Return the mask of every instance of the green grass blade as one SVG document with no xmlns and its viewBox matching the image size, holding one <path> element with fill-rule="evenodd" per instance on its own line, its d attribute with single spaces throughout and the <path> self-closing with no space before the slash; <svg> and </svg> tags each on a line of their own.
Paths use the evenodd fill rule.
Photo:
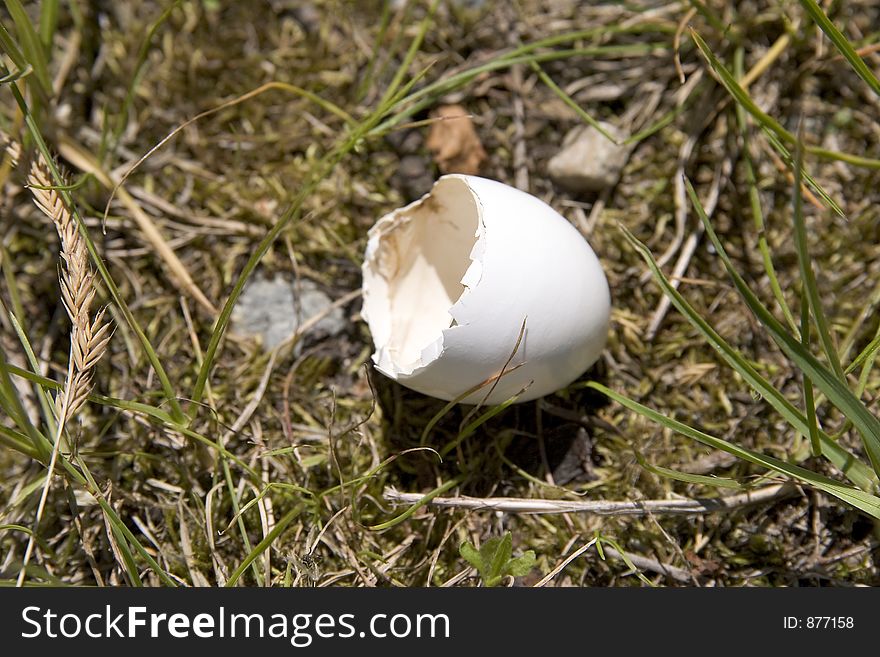
<svg viewBox="0 0 880 657">
<path fill-rule="evenodd" d="M 617 542 L 612 539 L 602 536 L 596 533 L 595 544 L 598 553 L 603 561 L 608 560 L 602 547 L 603 542 L 606 543 L 616 551 L 616 555 L 620 558 L 631 572 L 635 574 L 637 578 L 649 587 L 656 588 L 656 584 L 648 579 L 639 568 L 635 565 L 630 557 L 627 553 Z M 609 554 L 608 556 L 614 556 Z"/>
<path fill-rule="evenodd" d="M 667 48 L 668 44 L 656 42 L 643 44 L 629 44 L 587 47 L 519 55 L 515 57 L 501 57 L 454 74 L 425 86 L 399 101 L 398 106 L 391 108 L 391 116 L 372 131 L 372 135 L 376 136 L 385 134 L 414 114 L 434 104 L 438 98 L 472 81 L 484 73 L 509 68 L 518 64 L 527 64 L 567 59 L 578 56 L 590 57 L 613 56 L 623 57 L 642 55 L 661 49 Z"/>
<path fill-rule="evenodd" d="M 819 338 L 834 373 L 845 386 L 846 380 L 836 347 L 831 336 L 830 329 L 822 305 L 808 247 L 806 226 L 803 214 L 803 203 L 801 190 L 803 163 L 803 150 L 799 141 L 796 149 L 793 202 L 794 237 L 802 283 L 811 314 L 816 325 Z"/>
<path fill-rule="evenodd" d="M 701 485 L 712 487 L 725 488 L 740 490 L 745 490 L 751 487 L 734 480 L 734 479 L 688 473 L 683 472 L 668 468 L 651 464 L 638 450 L 634 450 L 635 457 L 641 467 L 650 472 L 659 476 L 685 483 Z"/>
<path fill-rule="evenodd" d="M 848 374 L 853 371 L 864 363 L 874 359 L 880 347 L 880 328 L 878 328 L 878 332 L 868 345 L 863 350 L 852 362 L 845 371 Z"/>
<path fill-rule="evenodd" d="M 440 454 L 441 458 L 445 457 L 470 435 L 472 435 L 477 428 L 489 420 L 502 412 L 515 402 L 524 391 L 523 389 L 516 395 L 506 400 L 502 403 L 491 407 L 468 424 L 460 431 L 455 439 L 451 441 L 440 450 Z"/>
<path fill-rule="evenodd" d="M 758 239 L 758 245 L 759 249 L 772 292 L 787 322 L 795 333 L 799 330 L 797 324 L 786 300 L 777 276 L 773 262 L 767 237 L 763 211 L 761 203 L 753 157 L 751 151 L 750 136 L 744 108 L 739 103 L 735 104 L 737 123 L 743 144 L 743 154 L 750 207 Z M 734 60 L 734 69 L 738 80 L 743 76 L 743 62 L 744 52 L 743 48 L 738 48 Z"/>
<path fill-rule="evenodd" d="M 3 275 L 12 308 L 11 312 L 6 308 L 4 302 L 0 299 L 0 307 L 8 316 L 18 337 L 22 348 L 25 352 L 31 370 L 36 373 L 40 371 L 36 356 L 28 338 L 26 329 L 22 322 L 27 315 L 22 302 L 14 272 L 11 263 L 11 258 L 4 245 L 0 245 L 0 267 L 3 271 Z M 41 405 L 42 413 L 47 425 L 47 434 L 55 435 L 54 416 L 54 401 L 45 389 L 41 389 L 37 396 Z M 10 373 L 15 373 L 10 365 Z"/>
<path fill-rule="evenodd" d="M 733 76 L 715 55 L 696 31 L 692 29 L 691 34 L 694 41 L 700 51 L 727 90 L 736 102 L 746 109 L 761 125 L 766 127 L 776 134 L 782 136 L 788 143 L 794 143 L 795 139 L 780 123 L 761 110 L 744 89 L 739 84 Z"/>
<path fill-rule="evenodd" d="M 96 403 L 141 414 L 152 418 L 169 427 L 177 428 L 173 419 L 169 413 L 152 405 L 103 395 L 96 393 L 90 393 L 87 399 Z M 58 390 L 62 389 L 62 384 L 58 382 L 31 371 L 22 369 L 12 365 L 8 366 L 10 374 L 27 380 L 39 386 L 45 390 Z"/>
<path fill-rule="evenodd" d="M 149 404 L 107 396 L 92 392 L 88 397 L 91 402 L 118 409 L 136 413 L 156 421 L 161 428 L 177 432 L 186 437 L 201 443 L 223 457 L 232 461 L 257 485 L 261 484 L 260 474 L 240 458 L 215 441 L 189 428 L 180 426 L 168 412 Z M 58 390 L 62 389 L 62 384 L 34 373 L 11 365 L 6 365 L 10 374 L 26 379 L 46 390 Z"/>
<path fill-rule="evenodd" d="M 300 217 L 303 204 L 322 180 L 346 154 L 352 151 L 368 129 L 363 125 L 354 129 L 345 142 L 322 159 L 315 167 L 312 174 L 300 189 L 286 210 L 256 247 L 245 264 L 214 324 L 190 398 L 194 403 L 192 407 L 194 413 L 203 397 L 209 376 L 214 364 L 221 341 L 229 324 L 233 309 L 248 279 L 276 239 L 289 224 Z"/>
<path fill-rule="evenodd" d="M 6 7 L 14 23 L 21 51 L 27 63 L 33 67 L 35 77 L 39 84 L 40 89 L 46 97 L 50 97 L 52 93 L 52 82 L 49 74 L 46 53 L 40 38 L 23 6 L 19 0 L 5 0 Z"/>
<path fill-rule="evenodd" d="M 110 147 L 112 149 L 125 129 L 140 81 L 142 77 L 154 36 L 175 9 L 181 5 L 181 0 L 174 0 L 149 27 L 139 48 L 133 71 L 130 75 L 130 81 L 127 87 L 122 106 L 117 114 L 116 124 L 112 133 L 113 142 Z M 106 139 L 102 135 L 102 147 L 106 147 Z M 103 150 L 98 159 L 103 161 Z M 104 121 L 104 127 L 109 126 L 109 122 Z"/>
<path fill-rule="evenodd" d="M 584 121 L 595 129 L 608 140 L 616 145 L 620 143 L 616 138 L 603 128 L 601 124 L 584 110 L 574 99 L 556 84 L 553 80 L 540 66 L 536 61 L 533 60 L 529 63 L 532 69 L 546 86 Z"/>
<path fill-rule="evenodd" d="M 144 585 L 142 580 L 133 554 L 124 535 L 115 523 L 110 522 L 110 528 L 116 540 L 115 545 L 117 546 L 130 581 L 133 587 L 143 587 Z"/>
<path fill-rule="evenodd" d="M 165 586 L 176 587 L 176 582 L 167 574 L 122 521 L 114 509 L 106 499 L 83 461 L 80 457 L 77 461 L 82 473 L 83 480 L 89 490 L 97 500 L 109 522 L 113 531 L 117 535 L 121 550 L 127 550 L 133 561 L 133 556 L 130 552 L 131 546 L 141 556 L 162 582 Z M 135 567 L 133 581 L 137 583 L 141 582 L 139 575 Z"/>
<path fill-rule="evenodd" d="M 857 53 L 849 41 L 828 17 L 817 3 L 813 0 L 799 0 L 802 6 L 813 20 L 831 41 L 840 53 L 848 62 L 857 75 L 871 88 L 874 93 L 880 95 L 880 81 Z"/>
<path fill-rule="evenodd" d="M 240 505 L 240 498 L 235 485 L 227 459 L 223 458 L 220 461 L 221 468 L 227 490 L 229 494 L 232 510 L 236 519 L 234 522 L 236 524 L 240 534 L 244 550 L 248 553 L 252 553 L 253 550 L 245 522 Z M 261 587 L 265 585 L 259 566 L 252 560 L 248 562 L 252 567 L 254 578 L 256 585 Z"/>
<path fill-rule="evenodd" d="M 24 68 L 15 70 L 0 78 L 0 85 L 8 84 L 16 81 L 25 78 L 33 72 L 33 68 L 29 65 Z"/>
<path fill-rule="evenodd" d="M 299 504 L 281 518 L 273 528 L 249 553 L 241 563 L 230 576 L 226 583 L 227 588 L 235 585 L 244 573 L 256 560 L 260 555 L 268 549 L 271 545 L 287 528 L 294 519 L 301 513 L 303 506 Z M 270 585 L 267 581 L 266 586 Z"/>
<path fill-rule="evenodd" d="M 780 323 L 758 299 L 735 269 L 704 211 L 692 186 L 688 181 L 688 192 L 712 242 L 745 303 L 770 333 L 776 343 L 799 368 L 853 424 L 861 435 L 864 447 L 875 473 L 880 474 L 880 422 L 834 373 L 829 370 L 810 353 L 804 349 L 800 342 L 791 336 Z"/>
<path fill-rule="evenodd" d="M 15 314 L 8 312 L 8 316 L 18 337 L 24 351 L 31 370 L 35 373 L 39 371 L 39 364 L 29 340 L 23 328 L 19 322 Z M 44 421 L 50 435 L 54 435 L 56 427 L 54 413 L 54 401 L 45 388 L 39 387 L 36 395 L 40 404 Z M 2 301 L 0 301 L 0 307 L 2 307 Z M 12 373 L 11 367 L 9 372 Z"/>
<path fill-rule="evenodd" d="M 700 83 L 684 102 L 678 106 L 667 112 L 652 124 L 646 127 L 624 140 L 621 144 L 626 145 L 636 144 L 648 138 L 670 124 L 683 112 L 690 107 L 695 99 L 698 98 L 704 89 L 704 83 Z"/>
<path fill-rule="evenodd" d="M 54 554 L 54 552 L 47 542 L 39 536 L 34 534 L 31 528 L 16 524 L 0 524 L 0 532 L 5 531 L 17 531 L 25 534 L 29 536 L 33 536 L 35 541 L 43 551 L 50 555 Z"/>
<path fill-rule="evenodd" d="M 42 0 L 40 5 L 39 28 L 39 32 L 40 40 L 43 45 L 47 58 L 51 58 L 51 51 L 53 43 L 54 35 L 57 29 L 59 12 L 59 0 Z"/>
<path fill-rule="evenodd" d="M 3 23 L 0 21 L 0 46 L 19 71 L 28 70 L 33 70 L 32 66 L 27 60 L 24 54 L 13 37 L 8 31 Z"/>
<path fill-rule="evenodd" d="M 0 407 L 15 424 L 22 434 L 27 435 L 35 452 L 39 455 L 40 459 L 48 462 L 50 450 L 47 446 L 49 442 L 32 423 L 19 397 L 18 392 L 12 381 L 4 350 L 0 346 Z"/>
<path fill-rule="evenodd" d="M 597 382 L 588 382 L 587 386 L 600 392 L 625 407 L 661 425 L 710 447 L 724 451 L 737 457 L 802 482 L 850 504 L 875 518 L 880 519 L 880 498 L 809 470 L 710 435 L 671 418 L 615 392 Z"/>
<path fill-rule="evenodd" d="M 846 219 L 845 213 L 839 205 L 824 189 L 805 169 L 802 163 L 800 168 L 802 177 L 810 188 L 824 201 L 826 205 L 842 218 Z M 767 137 L 770 144 L 794 173 L 796 166 L 795 159 L 791 154 L 789 150 L 775 134 L 765 128 L 762 130 Z"/>
<path fill-rule="evenodd" d="M 372 531 L 381 531 L 393 527 L 407 519 L 415 513 L 420 508 L 438 496 L 460 484 L 464 478 L 460 476 L 446 482 L 425 495 L 402 513 L 387 521 L 367 528 Z"/>
<path fill-rule="evenodd" d="M 655 279 L 677 309 L 703 336 L 725 361 L 743 377 L 746 382 L 750 385 L 805 438 L 809 438 L 809 428 L 805 416 L 748 363 L 746 359 L 716 332 L 690 305 L 661 271 L 648 248 L 640 242 L 623 226 L 619 226 L 629 242 L 645 260 Z M 823 432 L 819 432 L 823 455 L 849 479 L 857 486 L 865 490 L 872 490 L 877 486 L 878 480 L 877 476 L 871 468 L 830 438 Z"/>
<path fill-rule="evenodd" d="M 863 327 L 867 321 L 876 317 L 876 311 L 880 304 L 880 280 L 878 280 L 868 298 L 866 299 L 857 313 L 853 322 L 840 342 L 840 353 L 842 361 L 847 361 L 858 337 Z M 849 373 L 851 369 L 847 368 L 846 372 Z"/>
<path fill-rule="evenodd" d="M 809 428 L 809 437 L 813 456 L 821 456 L 821 446 L 819 438 L 814 395 L 812 381 L 803 373 L 804 400 L 807 420 Z M 801 300 L 801 325 L 800 329 L 801 341 L 805 349 L 810 350 L 810 323 L 809 302 L 805 291 L 802 291 Z"/>
<path fill-rule="evenodd" d="M 434 15 L 439 5 L 439 0 L 433 0 L 430 5 L 428 10 L 419 27 L 418 31 L 397 71 L 379 103 L 380 106 L 386 103 L 389 99 L 393 98 L 407 74 L 408 70 L 414 59 L 433 21 Z"/>
<path fill-rule="evenodd" d="M 41 458 L 40 454 L 34 446 L 28 440 L 27 436 L 19 432 L 0 424 L 0 444 L 15 451 L 37 460 Z"/>
<path fill-rule="evenodd" d="M 402 42 L 407 34 L 403 26 L 408 24 L 413 6 L 417 4 L 415 0 L 405 0 L 401 3 L 396 3 L 398 7 L 392 7 L 393 2 L 389 0 L 385 3 L 388 11 L 389 27 L 392 23 L 392 19 L 396 27 L 391 38 L 387 38 L 387 26 L 384 32 L 380 26 L 380 34 L 385 40 L 381 43 L 377 42 L 374 49 L 381 49 L 384 55 L 382 64 L 378 71 L 373 70 L 370 75 L 373 80 L 384 80 L 388 76 L 388 72 L 398 55 Z M 391 15 L 392 8 L 396 11 L 396 16 Z M 385 20 L 381 18 L 380 23 Z M 375 54 L 372 59 L 375 61 Z"/>
<path fill-rule="evenodd" d="M 471 81 L 483 73 L 509 67 L 516 64 L 559 60 L 575 56 L 600 56 L 604 54 L 624 56 L 643 54 L 657 48 L 668 48 L 668 43 L 631 44 L 588 47 L 538 53 L 536 51 L 579 41 L 608 37 L 617 34 L 637 34 L 652 33 L 671 34 L 675 30 L 664 24 L 647 22 L 626 26 L 606 26 L 566 32 L 530 42 L 493 58 L 486 62 L 481 62 L 429 84 L 398 103 L 398 107 L 389 108 L 392 116 L 378 126 L 372 133 L 379 135 L 384 134 L 414 114 L 434 103 L 435 99 Z"/>
<path fill-rule="evenodd" d="M 385 50 L 387 43 L 385 38 L 387 30 L 390 24 L 392 15 L 392 0 L 384 0 L 378 30 L 370 57 L 364 72 L 356 94 L 356 98 L 358 102 L 363 101 L 373 83 L 376 66 L 379 57 L 380 51 Z M 394 52 L 393 44 L 388 47 L 388 51 Z M 395 35 L 396 40 L 402 32 L 402 30 Z"/>
<path fill-rule="evenodd" d="M 860 397 L 862 396 L 867 386 L 869 375 L 875 363 L 876 359 L 877 348 L 875 347 L 871 353 L 871 357 L 866 360 L 860 373 L 856 390 L 856 395 Z M 876 343 L 880 344 L 880 325 L 878 328 L 872 343 Z"/>
</svg>

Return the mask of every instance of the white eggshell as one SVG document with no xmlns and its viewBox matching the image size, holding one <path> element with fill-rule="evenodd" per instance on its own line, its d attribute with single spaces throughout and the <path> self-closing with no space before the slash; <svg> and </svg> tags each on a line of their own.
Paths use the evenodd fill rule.
<svg viewBox="0 0 880 657">
<path fill-rule="evenodd" d="M 416 391 L 450 401 L 482 384 L 486 384 L 459 401 L 466 403 L 499 404 L 519 394 L 517 401 L 528 401 L 566 387 L 597 360 L 606 342 L 610 311 L 608 283 L 596 255 L 581 234 L 550 206 L 533 196 L 502 183 L 479 177 L 455 174 L 440 177 L 429 194 L 414 203 L 385 215 L 370 230 L 363 268 L 363 316 L 370 328 L 376 349 L 372 359 L 381 373 Z"/>
</svg>

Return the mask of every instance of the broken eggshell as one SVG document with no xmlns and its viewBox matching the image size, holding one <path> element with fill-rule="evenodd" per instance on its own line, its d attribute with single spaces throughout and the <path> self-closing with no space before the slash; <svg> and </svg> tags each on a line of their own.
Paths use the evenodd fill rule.
<svg viewBox="0 0 880 657">
<path fill-rule="evenodd" d="M 445 400 L 461 398 L 462 403 L 499 404 L 519 394 L 517 401 L 528 401 L 566 387 L 597 360 L 606 342 L 611 302 L 607 281 L 596 255 L 581 234 L 550 206 L 533 196 L 505 184 L 474 176 L 454 174 L 440 177 L 430 192 L 419 200 L 384 216 L 370 229 L 363 267 L 363 316 L 369 326 L 375 345 L 373 361 L 380 372 L 413 390 Z"/>
</svg>

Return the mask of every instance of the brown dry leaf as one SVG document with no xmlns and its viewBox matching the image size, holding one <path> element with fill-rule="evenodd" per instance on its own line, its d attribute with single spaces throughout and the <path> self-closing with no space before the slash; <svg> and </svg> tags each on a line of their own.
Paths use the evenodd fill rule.
<svg viewBox="0 0 880 657">
<path fill-rule="evenodd" d="M 439 119 L 431 125 L 426 144 L 427 148 L 432 151 L 436 162 L 443 173 L 459 173 L 473 175 L 478 173 L 481 165 L 487 156 L 466 109 L 459 105 L 442 105 L 432 112 L 432 118 Z"/>
</svg>

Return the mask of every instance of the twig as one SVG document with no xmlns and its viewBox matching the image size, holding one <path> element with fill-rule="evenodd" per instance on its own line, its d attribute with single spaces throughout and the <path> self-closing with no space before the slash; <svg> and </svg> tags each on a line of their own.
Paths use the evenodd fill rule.
<svg viewBox="0 0 880 657">
<path fill-rule="evenodd" d="M 479 498 L 465 496 L 455 497 L 436 497 L 424 503 L 433 506 L 495 511 L 509 513 L 534 514 L 584 513 L 600 516 L 645 516 L 651 514 L 680 515 L 694 515 L 731 510 L 748 505 L 778 500 L 795 494 L 798 490 L 797 485 L 786 482 L 726 497 L 711 498 L 629 501 L 608 501 L 604 500 L 582 501 L 518 498 L 507 497 Z M 424 495 L 419 493 L 405 493 L 388 486 L 383 493 L 383 498 L 393 503 L 412 504 L 424 500 Z"/>
<path fill-rule="evenodd" d="M 694 576 L 686 570 L 678 567 L 662 563 L 653 559 L 629 552 L 623 553 L 609 546 L 603 546 L 603 550 L 607 555 L 624 560 L 629 560 L 632 564 L 641 569 L 664 575 L 670 578 L 685 583 L 694 584 Z"/>
</svg>

